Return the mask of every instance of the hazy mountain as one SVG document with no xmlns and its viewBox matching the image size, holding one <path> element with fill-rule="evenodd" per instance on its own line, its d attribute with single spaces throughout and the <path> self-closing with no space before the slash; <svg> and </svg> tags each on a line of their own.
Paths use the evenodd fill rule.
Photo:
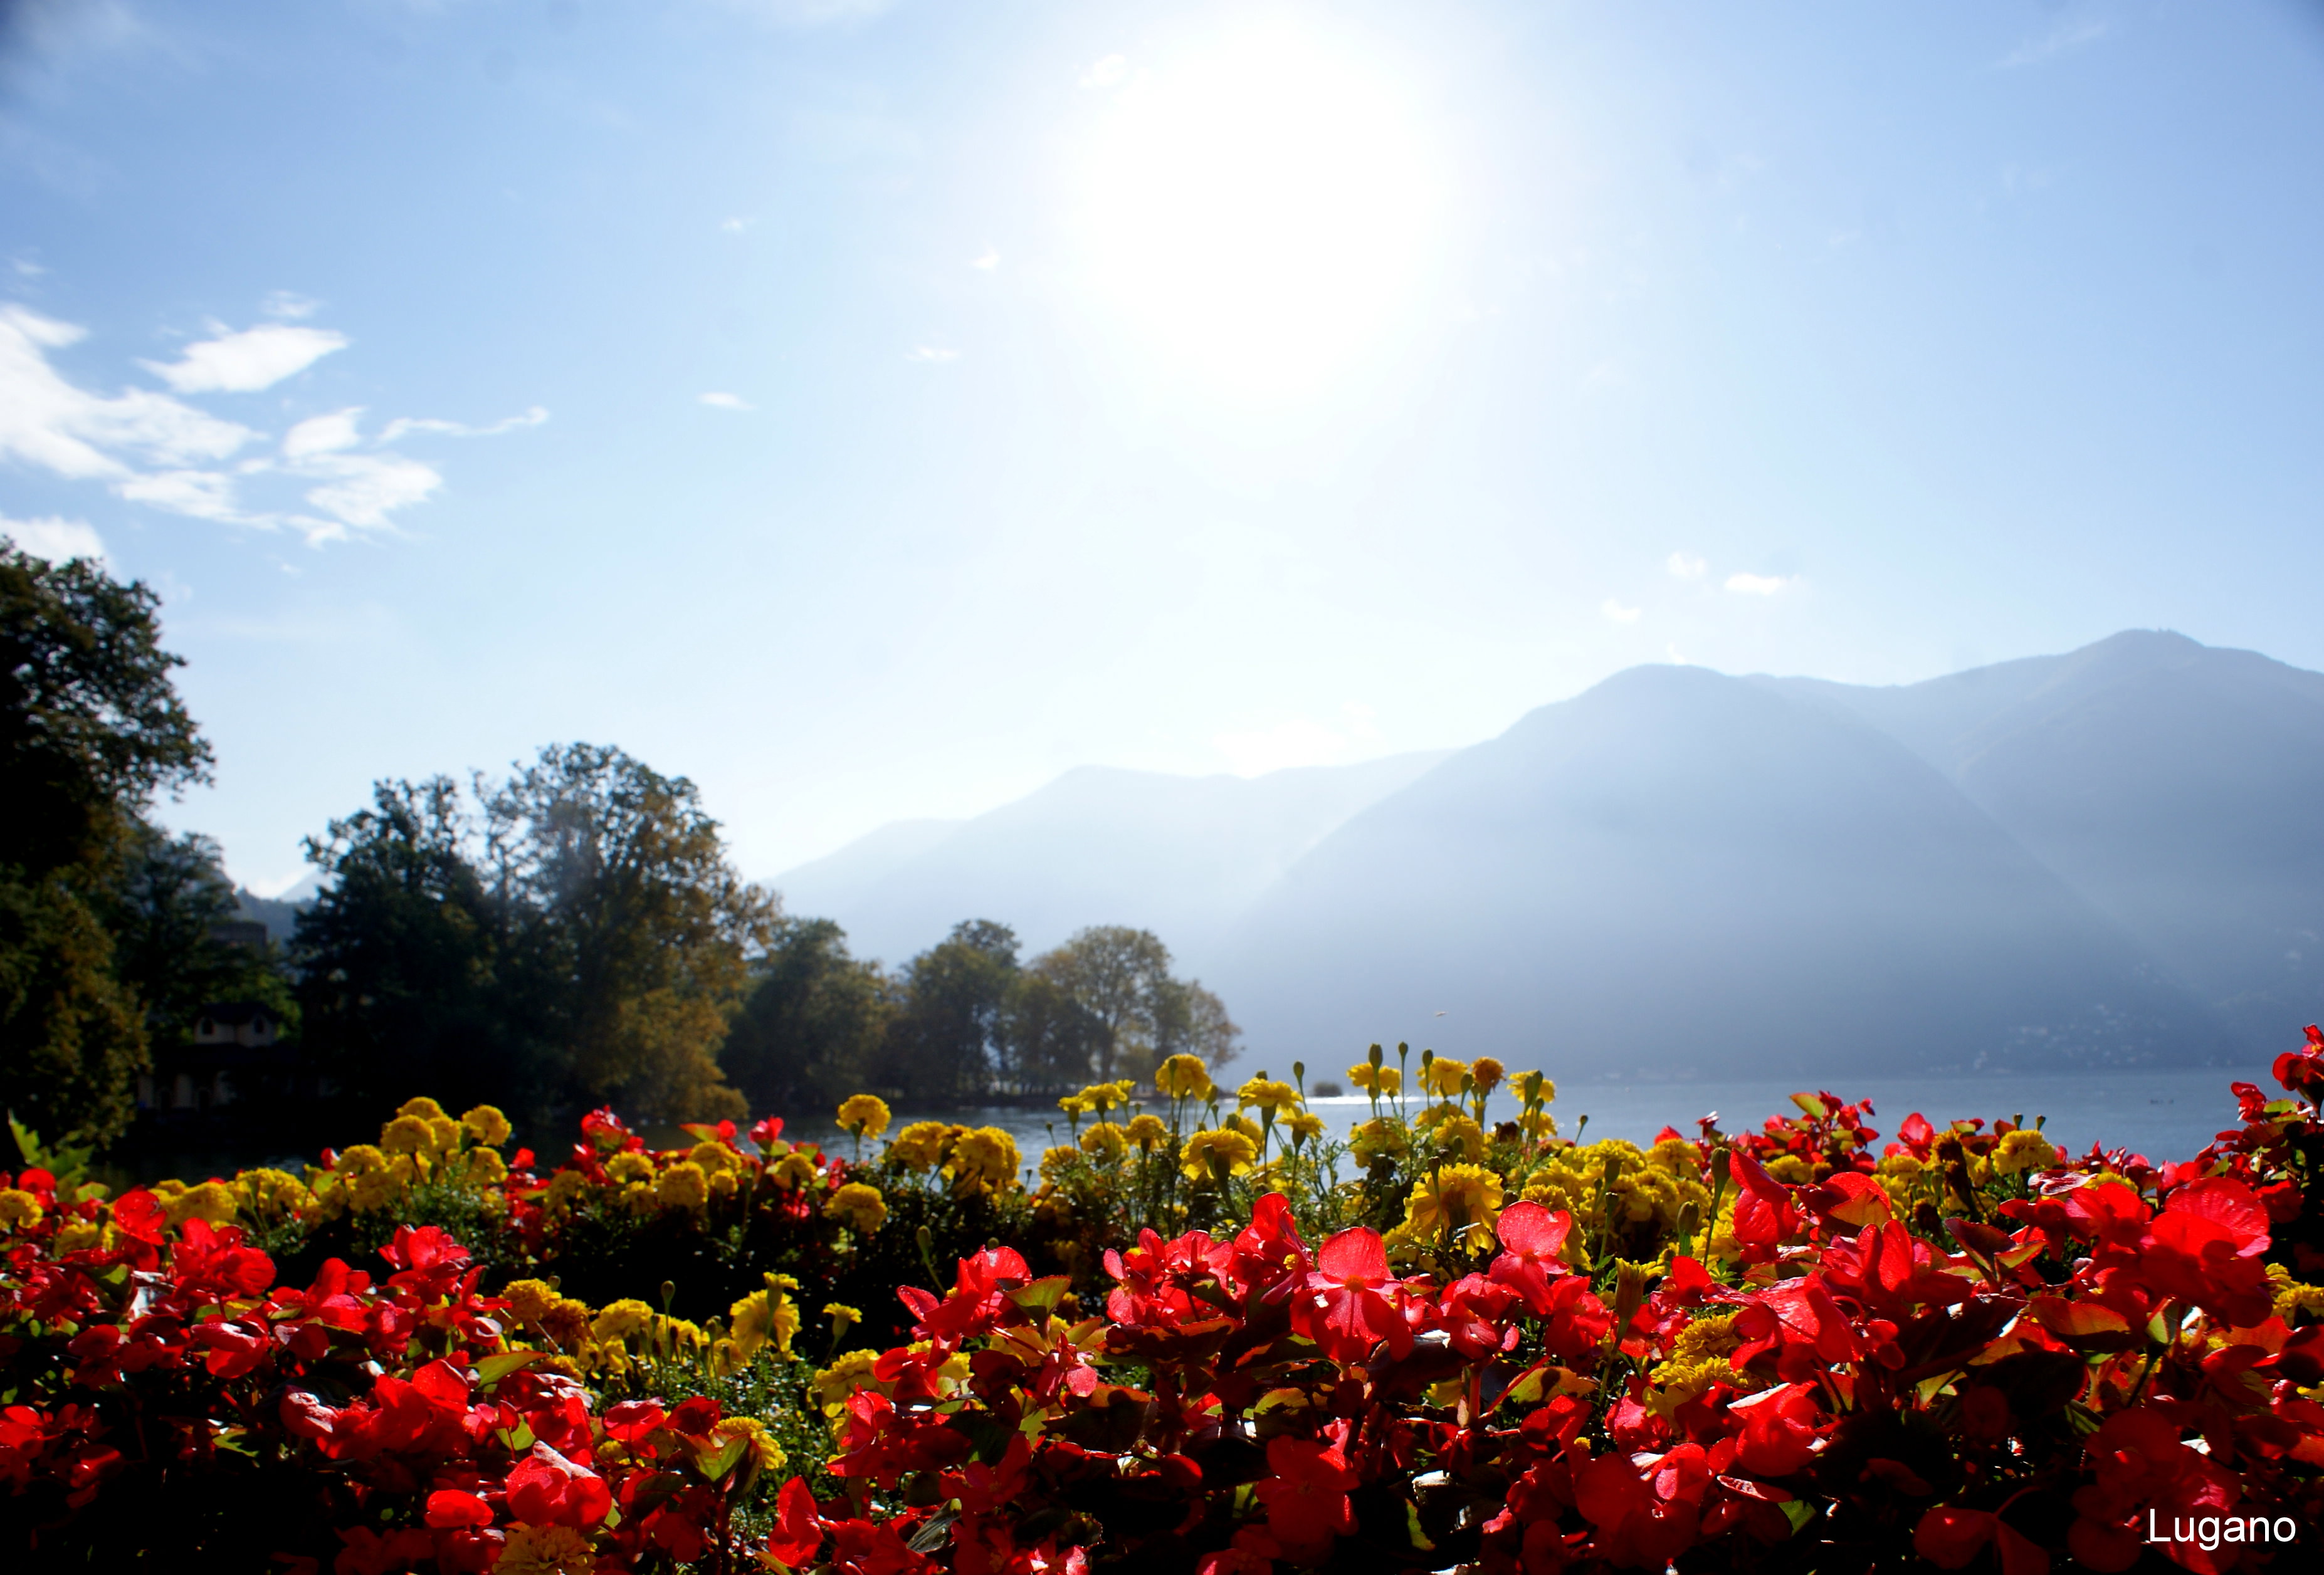
<svg viewBox="0 0 2324 1575">
<path fill-rule="evenodd" d="M 1247 1030 L 1255 1062 L 1278 1065 L 1296 1055 L 1334 1069 L 1371 1040 L 1404 1037 L 1453 1054 L 1492 1053 L 1580 1074 L 1611 1063 L 1646 1075 L 1738 1068 L 1833 1075 L 1868 1064 L 1983 1065 L 2198 1059 L 2222 1047 L 2208 1012 L 2156 971 L 2140 947 L 1910 749 L 1831 705 L 1700 669 L 1646 667 L 1618 675 L 1573 700 L 1544 707 L 1351 818 L 1289 870 L 1238 925 L 1211 980 Z"/>
<path fill-rule="evenodd" d="M 321 889 L 318 875 L 310 871 L 274 898 L 264 898 L 239 886 L 235 892 L 239 917 L 264 924 L 270 940 L 278 944 L 288 944 L 294 931 L 298 915 L 312 903 Z"/>
<path fill-rule="evenodd" d="M 1195 778 L 1105 768 L 1078 768 L 1022 799 L 965 822 L 898 822 L 777 879 L 788 912 L 837 918 L 857 954 L 898 962 L 939 941 L 962 919 L 988 916 L 1012 925 L 1029 951 L 1047 948 L 1085 925 L 1122 924 L 1153 929 L 1188 969 L 1205 971 L 1225 928 L 1300 857 L 1353 814 L 1425 773 L 1446 756 L 1437 752 L 1400 755 L 1350 766 L 1292 769 L 1248 778 L 1222 775 Z"/>
<path fill-rule="evenodd" d="M 1768 682 L 1868 719 L 1946 772 L 1970 798 L 2222 1013 L 2243 1045 L 2275 1048 L 2324 1007 L 2324 677 L 2247 651 L 2208 648 L 2172 632 L 2130 631 L 2068 655 L 2013 662 L 1899 688 L 1862 688 L 1794 679 Z"/>
</svg>

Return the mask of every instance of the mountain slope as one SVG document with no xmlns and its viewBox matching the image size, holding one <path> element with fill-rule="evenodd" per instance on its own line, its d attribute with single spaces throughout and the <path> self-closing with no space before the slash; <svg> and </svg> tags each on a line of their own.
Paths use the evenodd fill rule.
<svg viewBox="0 0 2324 1575">
<path fill-rule="evenodd" d="M 1794 679 L 1774 682 L 1874 723 L 1948 772 L 1973 801 L 2227 1017 L 2241 1041 L 2257 1049 L 2280 1043 L 2288 1027 L 2313 1018 L 2324 999 L 2324 677 L 2248 651 L 2213 649 L 2166 631 L 2128 631 L 2063 657 L 2038 659 L 1895 689 L 1866 689 Z"/>
<path fill-rule="evenodd" d="M 1223 775 L 1194 778 L 1104 768 L 1078 768 L 1029 796 L 937 834 L 944 823 L 906 823 L 884 828 L 832 855 L 778 878 L 789 911 L 834 917 L 847 930 L 855 953 L 898 962 L 939 941 L 959 920 L 985 916 L 1010 924 L 1029 950 L 1046 949 L 1088 924 L 1122 924 L 1153 929 L 1189 969 L 1206 970 L 1224 929 L 1293 862 L 1351 815 L 1414 780 L 1446 757 L 1439 751 L 1396 756 L 1344 767 L 1292 769 L 1248 778 Z"/>
<path fill-rule="evenodd" d="M 2159 981 L 2141 950 L 1922 760 L 1884 732 L 1831 706 L 1702 669 L 1648 668 L 1622 673 L 1573 700 L 1543 708 L 1352 818 L 1297 863 L 1236 928 L 1213 980 L 1245 1027 L 1259 1064 L 1305 1058 L 1333 1068 L 1373 1039 L 1424 1039 L 1451 1055 L 1489 1053 L 1572 1071 L 1612 1060 L 1668 1073 L 1748 1065 L 1821 1074 L 1874 1064 L 1973 1066 L 2179 1058 L 2217 1047 L 2206 1014 L 2182 992 Z"/>
</svg>

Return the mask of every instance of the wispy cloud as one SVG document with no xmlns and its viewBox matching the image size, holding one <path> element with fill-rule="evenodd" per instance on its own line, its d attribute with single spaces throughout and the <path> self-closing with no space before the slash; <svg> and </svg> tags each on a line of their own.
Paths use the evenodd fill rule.
<svg viewBox="0 0 2324 1575">
<path fill-rule="evenodd" d="M 2063 20 L 2046 33 L 2021 43 L 1994 63 L 1997 69 L 2015 69 L 2034 65 L 2088 47 L 2107 34 L 2111 24 L 2103 19 L 2082 18 Z"/>
<path fill-rule="evenodd" d="M 703 405 L 718 409 L 742 411 L 752 410 L 753 406 L 736 393 L 723 391 L 706 391 L 698 395 L 698 401 Z"/>
<path fill-rule="evenodd" d="M 292 291 L 278 290 L 269 295 L 262 305 L 262 310 L 270 317 L 292 319 L 303 319 L 319 309 L 320 302 Z"/>
<path fill-rule="evenodd" d="M 97 530 L 86 521 L 53 516 L 19 520 L 0 514 L 0 533 L 24 552 L 54 564 L 82 557 L 105 562 L 108 555 Z"/>
<path fill-rule="evenodd" d="M 346 336 L 329 330 L 279 323 L 263 325 L 238 332 L 219 332 L 217 336 L 187 345 L 180 360 L 173 363 L 140 362 L 180 394 L 221 391 L 243 392 L 261 391 L 300 372 L 323 356 L 347 346 Z"/>
<path fill-rule="evenodd" d="M 1001 260 L 997 249 L 988 247 L 985 252 L 971 261 L 969 264 L 972 268 L 988 272 L 998 268 Z"/>
<path fill-rule="evenodd" d="M 945 363 L 958 359 L 960 353 L 954 349 L 922 344 L 914 347 L 907 355 L 907 359 L 918 363 Z"/>
<path fill-rule="evenodd" d="M 1796 577 L 1762 576 L 1738 572 L 1729 576 L 1724 583 L 1725 589 L 1731 593 L 1766 597 L 1777 594 L 1796 585 Z"/>
<path fill-rule="evenodd" d="M 1126 57 L 1119 53 L 1111 53 L 1092 63 L 1079 78 L 1079 85 L 1085 88 L 1101 89 L 1119 85 L 1129 77 L 1130 64 Z"/>
<path fill-rule="evenodd" d="M 1683 580 L 1702 580 L 1709 571 L 1708 562 L 1699 556 L 1683 551 L 1674 551 L 1667 557 L 1665 567 L 1671 576 Z"/>
<path fill-rule="evenodd" d="M 364 437 L 360 407 L 310 417 L 290 427 L 272 454 L 235 458 L 266 435 L 153 390 L 130 387 L 110 397 L 81 387 L 52 365 L 50 355 L 85 338 L 85 330 L 14 304 L 0 306 L 0 458 L 74 480 L 100 482 L 124 501 L 192 518 L 257 528 L 297 530 L 313 544 L 392 527 L 394 515 L 431 497 L 444 484 L 440 472 L 423 460 L 387 450 L 399 440 L 415 435 L 483 437 L 538 425 L 549 417 L 541 408 L 481 427 L 427 417 L 392 420 L 375 439 Z M 198 342 L 178 363 L 142 364 L 180 392 L 237 392 L 268 387 L 347 344 L 344 335 L 275 323 Z M 302 486 L 300 507 L 245 501 L 248 492 L 281 491 L 282 479 Z"/>
<path fill-rule="evenodd" d="M 810 28 L 869 21 L 891 9 L 895 0 L 727 0 L 732 8 L 780 26 L 794 28 Z"/>
<path fill-rule="evenodd" d="M 1618 623 L 1628 624 L 1637 622 L 1642 615 L 1643 609 L 1636 606 L 1626 606 L 1618 600 L 1610 598 L 1602 603 L 1601 612 L 1608 620 Z"/>
</svg>

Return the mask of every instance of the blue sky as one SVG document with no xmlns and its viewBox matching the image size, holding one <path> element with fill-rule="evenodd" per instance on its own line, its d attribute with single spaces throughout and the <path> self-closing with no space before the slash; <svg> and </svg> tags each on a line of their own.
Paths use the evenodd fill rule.
<svg viewBox="0 0 2324 1575">
<path fill-rule="evenodd" d="M 222 838 L 236 874 L 271 889 L 300 874 L 299 838 L 361 804 L 374 778 L 499 769 L 550 740 L 609 741 L 700 783 L 749 873 L 766 877 L 894 817 L 974 814 L 1081 763 L 1242 771 L 1471 742 L 1625 666 L 1664 659 L 1891 683 L 2156 625 L 2324 668 L 2319 378 L 2324 378 L 2324 18 L 2292 3 L 1950 5 L 846 4 L 842 0 L 123 2 L 14 7 L 0 57 L 0 517 L 49 552 L 91 547 L 161 590 L 184 691 L 218 751 L 217 783 L 167 812 Z"/>
</svg>

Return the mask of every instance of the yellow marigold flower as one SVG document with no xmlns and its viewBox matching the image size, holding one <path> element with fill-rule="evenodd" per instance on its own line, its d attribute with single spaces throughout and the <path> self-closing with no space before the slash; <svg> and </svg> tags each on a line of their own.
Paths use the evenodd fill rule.
<svg viewBox="0 0 2324 1575">
<path fill-rule="evenodd" d="M 1800 1156 L 1786 1153 L 1775 1156 L 1764 1162 L 1764 1167 L 1771 1177 L 1788 1184 L 1806 1184 L 1813 1180 L 1812 1165 Z"/>
<path fill-rule="evenodd" d="M 1703 1174 L 1702 1163 L 1696 1145 L 1681 1138 L 1665 1138 L 1655 1143 L 1647 1156 L 1647 1165 L 1674 1176 L 1682 1176 L 1699 1180 Z"/>
<path fill-rule="evenodd" d="M 508 1174 L 506 1164 L 495 1147 L 484 1147 L 473 1149 L 465 1156 L 461 1163 L 461 1178 L 467 1186 L 481 1188 L 496 1185 L 505 1180 Z"/>
<path fill-rule="evenodd" d="M 604 1170 L 608 1179 L 618 1184 L 652 1182 L 655 1173 L 653 1162 L 647 1155 L 635 1151 L 624 1151 L 612 1156 L 604 1162 Z"/>
<path fill-rule="evenodd" d="M 844 1100 L 838 1108 L 837 1119 L 841 1128 L 859 1137 L 878 1138 L 888 1130 L 891 1119 L 890 1110 L 883 1101 L 872 1095 L 859 1092 Z"/>
<path fill-rule="evenodd" d="M 1729 1358 L 1742 1343 L 1732 1331 L 1735 1314 L 1698 1316 L 1680 1330 L 1672 1343 L 1671 1355 L 1650 1372 L 1649 1382 L 1654 1387 L 1648 1405 L 1665 1418 L 1683 1405 L 1699 1397 L 1720 1380 L 1739 1388 L 1752 1388 L 1756 1381 L 1734 1369 Z"/>
<path fill-rule="evenodd" d="M 908 1124 L 890 1146 L 890 1155 L 908 1168 L 918 1171 L 934 1170 L 943 1163 L 954 1128 L 943 1121 L 928 1120 Z"/>
<path fill-rule="evenodd" d="M 165 1202 L 164 1213 L 170 1224 L 180 1227 L 189 1219 L 198 1218 L 214 1226 L 232 1222 L 238 1211 L 238 1201 L 232 1187 L 215 1180 L 204 1182 Z"/>
<path fill-rule="evenodd" d="M 1127 1138 L 1141 1149 L 1150 1152 L 1168 1138 L 1168 1129 L 1159 1118 L 1150 1113 L 1140 1113 L 1132 1119 L 1126 1130 Z"/>
<path fill-rule="evenodd" d="M 502 1298 L 508 1303 L 511 1314 L 521 1323 L 539 1323 L 558 1299 L 556 1288 L 541 1279 L 526 1278 L 510 1282 L 501 1292 Z"/>
<path fill-rule="evenodd" d="M 1401 1089 L 1401 1072 L 1399 1068 L 1389 1066 L 1374 1067 L 1368 1062 L 1352 1064 L 1348 1070 L 1348 1074 L 1353 1085 L 1369 1094 L 1381 1098 L 1394 1097 Z"/>
<path fill-rule="evenodd" d="M 1158 1091 L 1172 1099 L 1207 1100 L 1213 1091 L 1213 1084 L 1203 1062 L 1196 1055 L 1179 1054 L 1167 1058 L 1156 1071 L 1156 1084 Z"/>
<path fill-rule="evenodd" d="M 1085 1160 L 1079 1148 L 1072 1146 L 1059 1145 L 1046 1147 L 1038 1163 L 1038 1174 L 1044 1183 L 1054 1184 L 1059 1182 Z"/>
<path fill-rule="evenodd" d="M 1469 1064 L 1445 1057 L 1434 1057 L 1423 1073 L 1424 1083 L 1428 1091 L 1441 1098 L 1452 1099 L 1464 1091 L 1472 1079 Z"/>
<path fill-rule="evenodd" d="M 430 1098 L 420 1096 L 405 1101 L 396 1111 L 397 1118 L 410 1117 L 425 1121 L 442 1119 L 446 1113 L 438 1102 Z"/>
<path fill-rule="evenodd" d="M 1476 1058 L 1470 1069 L 1475 1091 L 1489 1094 L 1505 1080 L 1507 1074 L 1503 1063 L 1489 1055 Z"/>
<path fill-rule="evenodd" d="M 1296 1089 L 1292 1084 L 1278 1080 L 1253 1077 L 1243 1083 L 1238 1091 L 1238 1109 L 1257 1108 L 1269 1116 L 1275 1116 L 1288 1109 L 1296 1109 L 1300 1101 Z"/>
<path fill-rule="evenodd" d="M 1136 1086 L 1134 1081 L 1094 1083 L 1083 1089 L 1077 1097 L 1084 1101 L 1085 1109 L 1102 1113 L 1128 1105 L 1134 1094 Z"/>
<path fill-rule="evenodd" d="M 641 1300 L 631 1298 L 615 1301 L 599 1312 L 590 1327 L 591 1337 L 601 1343 L 625 1338 L 650 1325 L 656 1316 L 650 1305 Z"/>
<path fill-rule="evenodd" d="M 709 1193 L 708 1178 L 702 1166 L 689 1159 L 674 1164 L 661 1173 L 657 1186 L 657 1197 L 661 1205 L 668 1208 L 696 1208 L 706 1204 Z"/>
<path fill-rule="evenodd" d="M 881 1388 L 872 1373 L 881 1352 L 859 1349 L 840 1354 L 829 1367 L 817 1371 L 813 1380 L 825 1416 L 836 1419 L 843 1412 L 847 1396 L 859 1389 Z"/>
<path fill-rule="evenodd" d="M 857 1309 L 842 1303 L 834 1303 L 825 1304 L 822 1315 L 833 1325 L 834 1340 L 844 1339 L 847 1330 L 862 1321 L 862 1313 Z"/>
<path fill-rule="evenodd" d="M 579 1173 L 572 1170 L 558 1170 L 550 1178 L 546 1195 L 546 1207 L 559 1211 L 569 1208 L 590 1187 L 586 1178 Z"/>
<path fill-rule="evenodd" d="M 558 1296 L 537 1320 L 538 1324 L 562 1350 L 568 1352 L 576 1351 L 591 1334 L 592 1316 L 586 1304 L 575 1298 Z"/>
<path fill-rule="evenodd" d="M 1415 1242 L 1434 1242 L 1451 1231 L 1454 1239 L 1479 1250 L 1490 1243 L 1489 1229 L 1502 1210 L 1504 1193 L 1500 1176 L 1477 1165 L 1452 1165 L 1420 1178 L 1408 1196 L 1405 1220 L 1393 1235 Z M 1482 1230 L 1466 1230 L 1471 1226 L 1484 1227 Z"/>
<path fill-rule="evenodd" d="M 1005 1189 L 1016 1177 L 1021 1160 L 1015 1139 L 1003 1129 L 989 1126 L 964 1132 L 954 1145 L 953 1157 L 955 1169 L 955 1184 L 968 1191 Z"/>
<path fill-rule="evenodd" d="M 1239 1133 L 1247 1138 L 1256 1146 L 1263 1140 L 1264 1133 L 1259 1123 L 1238 1112 L 1225 1117 L 1221 1125 L 1221 1129 Z"/>
<path fill-rule="evenodd" d="M 730 1305 L 730 1335 L 747 1361 L 770 1343 L 785 1360 L 791 1357 L 792 1341 L 801 1322 L 798 1309 L 782 1288 L 771 1287 L 754 1292 Z"/>
<path fill-rule="evenodd" d="M 1061 1096 L 1056 1101 L 1059 1110 L 1070 1117 L 1077 1117 L 1083 1114 L 1092 1113 L 1094 1108 L 1084 1095 L 1077 1093 Z"/>
<path fill-rule="evenodd" d="M 2004 1135 L 1999 1146 L 1991 1157 L 1994 1169 L 2001 1175 L 2014 1175 L 2029 1170 L 2046 1169 L 2059 1163 L 2060 1154 L 2037 1129 L 2020 1127 Z"/>
<path fill-rule="evenodd" d="M 1537 1140 L 1545 1137 L 1554 1137 L 1559 1133 L 1555 1117 L 1546 1110 L 1536 1108 L 1521 1112 L 1518 1122 L 1521 1131 L 1528 1138 Z"/>
<path fill-rule="evenodd" d="M 388 1155 L 416 1155 L 427 1153 L 434 1147 L 434 1134 L 427 1118 L 415 1114 L 395 1116 L 383 1129 L 380 1147 Z"/>
<path fill-rule="evenodd" d="M 716 1445 L 722 1446 L 737 1436 L 750 1439 L 750 1456 L 761 1475 L 779 1471 L 787 1462 L 787 1455 L 761 1420 L 748 1416 L 727 1416 L 715 1424 L 712 1436 Z"/>
<path fill-rule="evenodd" d="M 820 1173 L 813 1156 L 807 1153 L 795 1150 L 781 1158 L 773 1168 L 773 1177 L 779 1185 L 793 1189 L 813 1185 Z"/>
<path fill-rule="evenodd" d="M 1198 1184 L 1213 1181 L 1226 1175 L 1248 1174 L 1259 1152 L 1253 1138 L 1235 1129 L 1196 1131 L 1187 1140 L 1182 1156 L 1181 1169 L 1188 1181 Z"/>
<path fill-rule="evenodd" d="M 465 1112 L 460 1119 L 460 1124 L 476 1143 L 496 1147 L 506 1143 L 512 1135 L 512 1127 L 507 1117 L 496 1107 L 487 1104 L 480 1104 Z"/>
<path fill-rule="evenodd" d="M 77 1220 L 60 1225 L 53 1239 L 53 1251 L 60 1257 L 75 1252 L 96 1248 L 103 1243 L 104 1229 L 95 1222 Z"/>
<path fill-rule="evenodd" d="M 505 1543 L 493 1566 L 493 1575 L 594 1575 L 598 1561 L 586 1534 L 567 1525 L 539 1527 L 520 1524 L 508 1527 Z"/>
<path fill-rule="evenodd" d="M 877 1188 L 867 1184 L 851 1182 L 841 1186 L 825 1203 L 824 1212 L 861 1234 L 875 1233 L 884 1225 L 889 1212 L 882 1195 Z"/>
<path fill-rule="evenodd" d="M 1285 1124 L 1295 1140 L 1307 1140 L 1321 1137 L 1326 1128 L 1321 1116 L 1310 1111 L 1303 1110 L 1294 1113 L 1287 1118 Z"/>
<path fill-rule="evenodd" d="M 29 1191 L 13 1187 L 0 1191 L 0 1226 L 28 1229 L 37 1225 L 44 1216 L 45 1211 L 37 1196 Z"/>
<path fill-rule="evenodd" d="M 1484 1158 L 1486 1141 L 1482 1128 L 1473 1118 L 1464 1114 L 1450 1115 L 1434 1124 L 1430 1139 L 1437 1149 L 1445 1152 L 1458 1151 L 1472 1165 Z"/>
<path fill-rule="evenodd" d="M 1882 1156 L 1876 1164 L 1876 1174 L 1884 1178 L 1892 1178 L 1908 1182 L 1917 1179 L 1926 1168 L 1920 1159 L 1908 1152 Z"/>
<path fill-rule="evenodd" d="M 703 1168 L 707 1174 L 716 1175 L 735 1170 L 739 1166 L 740 1156 L 723 1143 L 714 1140 L 705 1140 L 696 1145 L 687 1154 L 687 1158 Z"/>
<path fill-rule="evenodd" d="M 262 1166 L 239 1173 L 232 1184 L 244 1211 L 257 1220 L 275 1220 L 292 1216 L 312 1202 L 312 1194 L 302 1182 L 280 1169 Z"/>
<path fill-rule="evenodd" d="M 429 1120 L 427 1124 L 430 1134 L 430 1154 L 440 1156 L 455 1152 L 459 1147 L 465 1129 L 462 1125 L 447 1117 L 438 1117 Z"/>
<path fill-rule="evenodd" d="M 1082 1150 L 1091 1156 L 1111 1161 L 1118 1161 L 1126 1151 L 1127 1141 L 1123 1128 L 1114 1122 L 1105 1121 L 1097 1123 L 1081 1136 L 1079 1141 Z"/>
<path fill-rule="evenodd" d="M 1379 1158 L 1400 1158 L 1410 1151 L 1408 1136 L 1402 1123 L 1390 1117 L 1377 1117 L 1353 1127 L 1350 1147 L 1359 1161 L 1369 1165 Z"/>
</svg>

